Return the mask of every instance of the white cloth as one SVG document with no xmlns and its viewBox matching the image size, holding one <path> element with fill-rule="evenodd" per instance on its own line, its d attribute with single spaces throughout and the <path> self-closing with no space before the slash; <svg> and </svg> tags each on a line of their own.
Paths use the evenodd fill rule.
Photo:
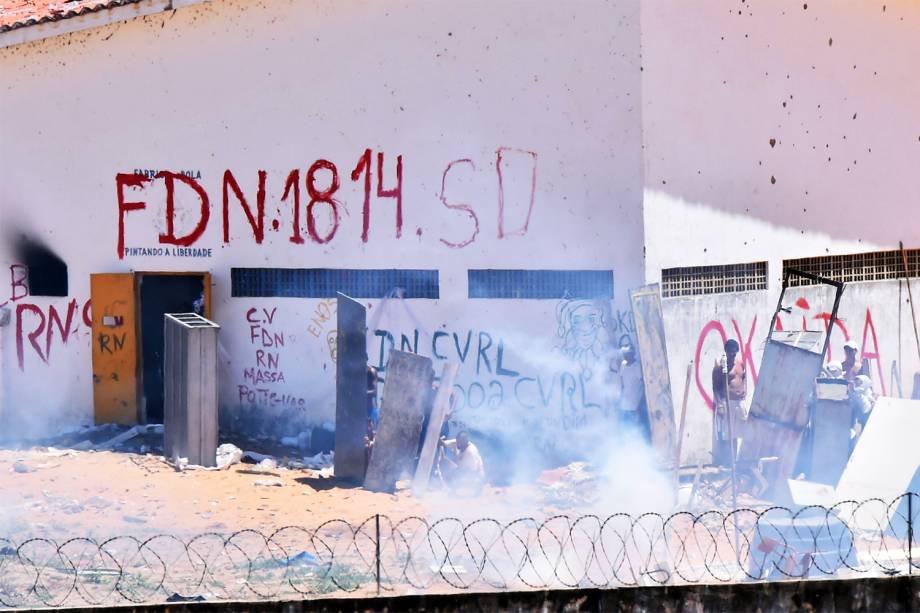
<svg viewBox="0 0 920 613">
<path fill-rule="evenodd" d="M 618 373 L 618 378 L 620 382 L 621 393 L 620 398 L 620 406 L 621 410 L 629 412 L 637 411 L 641 406 L 644 390 L 641 367 L 638 361 L 634 361 L 628 365 L 625 360 L 621 364 Z"/>
</svg>

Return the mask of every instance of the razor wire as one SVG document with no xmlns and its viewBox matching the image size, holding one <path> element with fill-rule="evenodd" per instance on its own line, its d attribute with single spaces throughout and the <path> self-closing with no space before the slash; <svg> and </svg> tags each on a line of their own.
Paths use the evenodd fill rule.
<svg viewBox="0 0 920 613">
<path fill-rule="evenodd" d="M 593 515 L 464 520 L 450 517 L 433 521 L 416 516 L 397 519 L 377 514 L 359 523 L 331 519 L 314 528 L 289 526 L 266 532 L 249 528 L 227 535 L 207 533 L 185 538 L 173 535 L 115 537 L 101 540 L 78 536 L 61 542 L 36 536 L 19 542 L 0 537 L 0 606 L 5 608 L 86 606 L 205 600 L 301 599 L 330 594 L 385 595 L 462 591 L 593 588 L 814 579 L 909 574 L 920 568 L 914 558 L 914 528 L 920 508 L 919 493 L 906 493 L 892 501 L 877 499 L 841 502 L 833 506 L 748 508 L 726 511 Z"/>
</svg>

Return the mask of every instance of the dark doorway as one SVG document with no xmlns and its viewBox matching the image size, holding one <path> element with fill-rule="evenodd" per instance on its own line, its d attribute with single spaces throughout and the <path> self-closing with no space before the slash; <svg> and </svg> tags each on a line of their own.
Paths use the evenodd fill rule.
<svg viewBox="0 0 920 613">
<path fill-rule="evenodd" d="M 141 274 L 139 281 L 142 359 L 143 414 L 147 423 L 162 423 L 164 414 L 164 314 L 169 313 L 183 313 L 193 312 L 204 315 L 204 275 Z"/>
</svg>

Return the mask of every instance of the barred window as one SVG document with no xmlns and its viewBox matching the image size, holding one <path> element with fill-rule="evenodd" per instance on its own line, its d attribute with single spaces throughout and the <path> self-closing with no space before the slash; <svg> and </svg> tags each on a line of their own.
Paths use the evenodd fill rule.
<svg viewBox="0 0 920 613">
<path fill-rule="evenodd" d="M 670 297 L 693 296 L 767 289 L 767 261 L 750 263 L 686 267 L 663 269 L 661 283 L 662 297 Z"/>
<path fill-rule="evenodd" d="M 783 260 L 784 273 L 789 267 L 833 280 L 845 282 L 853 282 L 898 279 L 904 277 L 904 266 L 900 250 L 893 250 L 855 254 L 828 256 Z M 920 249 L 905 250 L 910 277 L 920 276 Z M 789 286 L 815 285 L 815 281 L 805 278 L 792 276 L 789 280 Z"/>
<path fill-rule="evenodd" d="M 334 298 L 337 292 L 341 292 L 353 298 L 383 298 L 400 289 L 403 298 L 439 299 L 439 270 L 389 269 L 378 270 L 360 269 L 298 269 L 276 268 L 231 268 L 231 297 L 284 297 L 307 298 Z"/>
<path fill-rule="evenodd" d="M 612 270 L 508 270 L 481 269 L 468 271 L 468 296 L 472 299 L 544 299 L 557 300 L 562 298 L 583 299 L 603 298 L 610 300 L 614 295 L 614 279 Z"/>
</svg>

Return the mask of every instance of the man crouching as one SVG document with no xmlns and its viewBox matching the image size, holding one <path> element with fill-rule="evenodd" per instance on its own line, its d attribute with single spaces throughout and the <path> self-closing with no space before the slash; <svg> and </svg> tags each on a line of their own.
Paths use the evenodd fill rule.
<svg viewBox="0 0 920 613">
<path fill-rule="evenodd" d="M 480 492 L 485 483 L 484 466 L 482 458 L 476 445 L 471 442 L 468 431 L 460 431 L 455 439 L 440 439 L 439 444 L 441 451 L 440 472 L 447 485 L 453 489 L 468 489 L 475 494 Z"/>
</svg>

